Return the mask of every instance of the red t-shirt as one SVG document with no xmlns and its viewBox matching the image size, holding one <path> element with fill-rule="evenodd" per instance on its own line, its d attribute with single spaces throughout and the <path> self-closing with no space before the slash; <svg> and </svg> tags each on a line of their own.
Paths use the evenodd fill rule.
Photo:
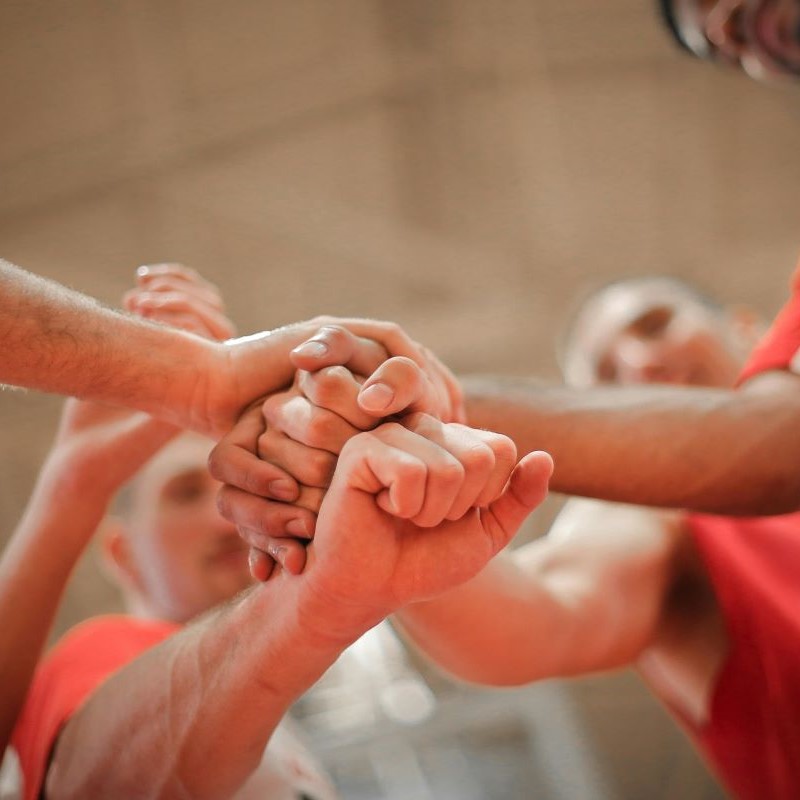
<svg viewBox="0 0 800 800">
<path fill-rule="evenodd" d="M 797 800 L 800 796 L 800 513 L 785 516 L 738 519 L 694 514 L 688 516 L 689 525 L 720 604 L 730 643 L 729 653 L 715 685 L 709 724 L 692 733 L 726 785 L 742 800 Z"/>
<path fill-rule="evenodd" d="M 12 743 L 17 752 L 24 779 L 24 800 L 34 800 L 39 797 L 51 752 L 61 728 L 104 679 L 148 649 L 162 641 L 178 630 L 178 626 L 167 622 L 138 620 L 123 616 L 106 616 L 92 619 L 72 629 L 43 660 L 35 675 L 23 710 L 13 735 Z"/>
<path fill-rule="evenodd" d="M 687 520 L 716 592 L 727 627 L 731 650 L 716 684 L 712 701 L 710 722 L 702 729 L 694 731 L 695 737 L 730 789 L 739 797 L 749 800 L 796 800 L 800 797 L 800 513 L 783 516 L 742 519 L 693 514 Z M 792 295 L 750 357 L 740 377 L 740 383 L 764 371 L 789 368 L 800 347 L 800 265 L 792 280 Z"/>
<path fill-rule="evenodd" d="M 767 333 L 753 351 L 739 378 L 739 383 L 743 383 L 757 373 L 778 369 L 787 369 L 800 348 L 800 263 L 791 280 L 791 297 L 781 310 Z"/>
</svg>

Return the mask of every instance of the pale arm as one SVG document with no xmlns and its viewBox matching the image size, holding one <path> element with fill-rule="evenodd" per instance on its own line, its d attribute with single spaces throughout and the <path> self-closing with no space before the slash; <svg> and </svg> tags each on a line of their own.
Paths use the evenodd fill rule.
<svg viewBox="0 0 800 800">
<path fill-rule="evenodd" d="M 120 797 L 128 796 L 206 798 L 220 800 L 234 793 L 256 768 L 272 733 L 291 704 L 324 673 L 351 640 L 334 640 L 305 631 L 298 583 L 280 575 L 185 629 L 125 667 L 104 683 L 63 729 L 48 775 L 45 794 L 49 798 Z"/>
<path fill-rule="evenodd" d="M 489 427 L 512 437 L 522 453 L 540 447 L 552 453 L 556 466 L 552 484 L 555 491 L 630 503 L 703 510 L 716 513 L 757 515 L 783 513 L 800 508 L 800 378 L 789 373 L 773 372 L 754 378 L 738 390 L 692 389 L 660 386 L 579 390 L 542 386 L 521 379 L 477 378 L 464 381 L 470 424 Z"/>
<path fill-rule="evenodd" d="M 10 384 L 133 407 L 146 411 L 171 416 L 174 421 L 189 421 L 193 394 L 204 379 L 204 370 L 210 369 L 217 347 L 194 336 L 166 328 L 102 306 L 92 299 L 0 260 L 0 340 L 3 352 L 0 380 Z"/>
<path fill-rule="evenodd" d="M 402 630 L 436 664 L 462 680 L 491 685 L 518 685 L 545 678 L 571 676 L 630 664 L 652 643 L 661 620 L 666 594 L 678 567 L 682 532 L 676 521 L 660 512 L 582 500 L 568 503 L 549 535 L 516 551 L 499 555 L 474 580 L 429 602 L 409 606 L 394 616 Z"/>
</svg>

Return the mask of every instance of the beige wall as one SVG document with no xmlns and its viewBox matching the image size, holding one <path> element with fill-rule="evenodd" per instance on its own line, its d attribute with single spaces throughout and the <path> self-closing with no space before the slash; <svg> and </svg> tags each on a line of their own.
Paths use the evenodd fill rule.
<svg viewBox="0 0 800 800">
<path fill-rule="evenodd" d="M 551 341 L 575 295 L 590 285 L 625 273 L 663 272 L 693 278 L 729 302 L 748 302 L 767 315 L 779 305 L 800 243 L 796 215 L 800 160 L 796 157 L 800 119 L 798 91 L 763 88 L 680 55 L 661 32 L 649 0 L 503 0 L 318 0 L 213 2 L 208 0 L 25 2 L 0 3 L 0 252 L 9 259 L 115 304 L 137 264 L 168 259 L 188 262 L 221 285 L 243 332 L 321 313 L 353 313 L 397 319 L 459 370 L 488 370 L 556 376 Z M 9 536 L 52 433 L 59 403 L 53 398 L 9 392 L 0 395 L 0 537 Z M 58 628 L 115 601 L 88 562 L 71 591 Z"/>
</svg>

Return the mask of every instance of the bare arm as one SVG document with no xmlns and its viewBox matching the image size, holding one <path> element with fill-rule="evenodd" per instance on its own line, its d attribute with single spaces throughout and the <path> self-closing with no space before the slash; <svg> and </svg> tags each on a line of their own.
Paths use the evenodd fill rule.
<svg viewBox="0 0 800 800">
<path fill-rule="evenodd" d="M 164 444 L 179 431 L 144 414 L 86 401 L 68 400 L 65 406 L 56 440 L 43 467 L 22 519 L 0 561 L 0 624 L 7 646 L 0 650 L 0 753 L 5 750 L 68 578 L 103 517 L 107 507 L 117 490 Z M 220 310 L 222 304 L 215 289 L 188 271 L 176 268 L 160 279 L 161 306 L 154 316 L 163 321 L 183 326 L 204 337 L 229 337 L 235 330 Z M 140 298 L 139 289 L 126 296 L 133 302 Z"/>
<path fill-rule="evenodd" d="M 789 373 L 775 372 L 754 378 L 738 390 L 691 389 L 661 386 L 580 390 L 539 386 L 530 381 L 498 378 L 472 379 L 464 382 L 470 424 L 493 428 L 511 437 L 523 453 L 538 447 L 552 452 L 556 466 L 552 488 L 562 492 L 623 502 L 733 514 L 776 514 L 800 509 L 800 378 Z"/>
<path fill-rule="evenodd" d="M 304 628 L 298 584 L 289 582 L 283 574 L 247 593 L 222 610 L 215 611 L 139 658 L 103 683 L 66 725 L 55 750 L 46 785 L 47 798 L 119 796 L 226 798 L 242 785 L 258 765 L 271 735 L 294 700 L 323 674 L 349 642 L 322 637 Z"/>
<path fill-rule="evenodd" d="M 104 307 L 92 299 L 0 260 L 0 343 L 3 349 L 0 382 L 136 408 L 177 425 L 218 436 L 228 431 L 245 408 L 256 399 L 289 383 L 295 372 L 289 353 L 325 325 L 337 321 L 362 338 L 362 347 L 372 344 L 370 370 L 388 353 L 410 357 L 424 364 L 422 349 L 394 325 L 370 320 L 321 318 L 221 343 L 208 342 L 184 332 L 172 330 Z M 305 352 L 302 366 L 324 366 L 327 362 L 325 350 Z M 160 279 L 160 266 L 141 275 L 143 287 Z M 153 296 L 139 310 L 159 308 L 159 297 Z"/>
<path fill-rule="evenodd" d="M 569 502 L 548 536 L 514 552 L 499 555 L 474 580 L 436 599 L 402 609 L 395 618 L 411 640 L 438 665 L 461 679 L 489 685 L 517 685 L 544 678 L 569 676 L 631 664 L 653 641 L 662 616 L 666 593 L 674 577 L 681 533 L 674 520 L 660 512 L 583 500 Z"/>
<path fill-rule="evenodd" d="M 166 328 L 102 306 L 92 299 L 0 260 L 0 339 L 4 352 L 0 380 L 11 384 L 117 404 L 132 405 L 142 410 L 155 412 L 173 409 L 174 416 L 188 416 L 192 395 L 213 360 L 213 346 L 193 336 Z"/>
<path fill-rule="evenodd" d="M 309 547 L 309 564 L 299 578 L 282 571 L 226 608 L 203 619 L 125 667 L 99 687 L 65 727 L 57 745 L 47 783 L 47 797 L 127 796 L 221 798 L 231 795 L 254 770 L 273 731 L 290 704 L 327 669 L 345 647 L 400 605 L 445 591 L 470 578 L 511 538 L 525 517 L 544 495 L 552 463 L 542 454 L 530 456 L 514 468 L 514 447 L 504 437 L 441 424 L 422 416 L 409 421 L 415 432 L 392 423 L 353 439 L 345 447 L 319 517 L 315 542 Z"/>
</svg>

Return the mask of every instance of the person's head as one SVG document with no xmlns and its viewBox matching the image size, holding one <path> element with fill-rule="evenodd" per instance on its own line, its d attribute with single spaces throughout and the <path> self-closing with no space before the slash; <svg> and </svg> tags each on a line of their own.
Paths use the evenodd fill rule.
<svg viewBox="0 0 800 800">
<path fill-rule="evenodd" d="M 675 39 L 685 48 L 698 57 L 730 64 L 740 68 L 753 78 L 770 80 L 782 77 L 800 77 L 800 0 L 659 0 L 662 15 Z"/>
<path fill-rule="evenodd" d="M 607 285 L 591 294 L 580 304 L 562 338 L 560 354 L 565 381 L 571 385 L 585 387 L 603 383 L 632 384 L 663 383 L 692 386 L 728 387 L 733 384 L 748 352 L 755 342 L 757 327 L 754 316 L 743 310 L 730 312 L 687 284 L 669 277 L 645 277 L 621 280 Z"/>
<path fill-rule="evenodd" d="M 220 484 L 209 476 L 206 464 L 210 447 L 209 441 L 195 434 L 183 434 L 156 455 L 140 472 L 119 498 L 116 516 L 107 519 L 103 539 L 104 553 L 125 596 L 129 610 L 142 615 L 181 623 L 232 597 L 251 583 L 246 548 L 233 525 L 218 515 L 215 497 Z"/>
</svg>

